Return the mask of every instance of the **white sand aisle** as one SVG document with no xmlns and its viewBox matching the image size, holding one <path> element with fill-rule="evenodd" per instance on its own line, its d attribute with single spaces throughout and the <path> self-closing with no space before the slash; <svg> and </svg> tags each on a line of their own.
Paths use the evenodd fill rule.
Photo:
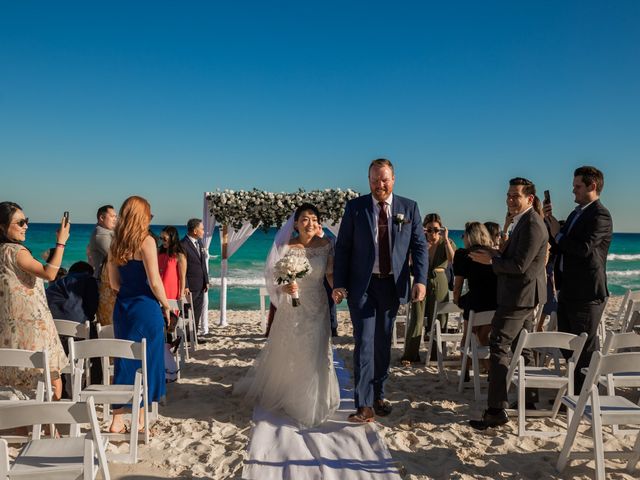
<svg viewBox="0 0 640 480">
<path fill-rule="evenodd" d="M 354 480 L 358 479 L 379 480 L 399 480 L 400 477 L 386 446 L 378 434 L 378 430 L 375 424 L 358 425 L 347 422 L 347 415 L 354 411 L 351 376 L 334 349 L 334 360 L 341 390 L 341 402 L 339 410 L 325 423 L 317 428 L 302 430 L 289 418 L 256 407 L 253 414 L 254 426 L 244 466 L 242 478 L 252 480 L 288 479 L 303 480 L 312 479 L 335 480 Z"/>
</svg>

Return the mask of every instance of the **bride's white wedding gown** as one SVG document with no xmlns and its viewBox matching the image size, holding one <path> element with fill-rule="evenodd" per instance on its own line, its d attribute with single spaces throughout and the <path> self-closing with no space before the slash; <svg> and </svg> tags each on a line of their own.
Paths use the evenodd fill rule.
<svg viewBox="0 0 640 480">
<path fill-rule="evenodd" d="M 317 248 L 288 248 L 291 254 L 306 256 L 312 268 L 312 272 L 297 281 L 299 288 L 300 305 L 294 308 L 290 302 L 281 302 L 277 310 L 268 340 L 250 372 L 236 386 L 236 393 L 245 393 L 248 399 L 269 410 L 282 411 L 305 427 L 315 426 L 324 422 L 338 407 L 340 402 L 338 381 L 334 370 L 330 340 L 331 336 L 327 295 L 323 282 L 327 269 L 332 270 L 332 247 L 328 244 Z"/>
</svg>

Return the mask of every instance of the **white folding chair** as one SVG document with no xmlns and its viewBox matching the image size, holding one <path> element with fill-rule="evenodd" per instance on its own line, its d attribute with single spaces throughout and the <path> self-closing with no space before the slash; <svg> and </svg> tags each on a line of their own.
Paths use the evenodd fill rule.
<svg viewBox="0 0 640 480">
<path fill-rule="evenodd" d="M 99 339 L 113 339 L 115 338 L 113 325 L 109 325 L 103 326 L 99 324 L 97 324 L 97 335 Z"/>
<path fill-rule="evenodd" d="M 80 339 L 90 339 L 90 322 L 88 321 L 81 323 L 73 321 L 60 319 L 54 319 L 54 323 L 57 331 L 59 335 L 73 337 Z"/>
<path fill-rule="evenodd" d="M 575 366 L 587 339 L 587 334 L 583 332 L 580 336 L 558 332 L 538 332 L 528 333 L 524 328 L 520 334 L 507 374 L 507 389 L 514 383 L 518 389 L 518 437 L 535 436 L 544 437 L 556 435 L 563 432 L 526 430 L 526 416 L 546 416 L 550 415 L 555 418 L 560 408 L 562 396 L 566 393 L 573 396 L 574 372 Z M 566 349 L 572 352 L 572 356 L 568 359 L 565 371 L 561 370 L 559 363 L 555 363 L 555 368 L 551 369 L 545 366 L 526 366 L 522 354 L 524 348 L 533 350 L 544 348 Z M 525 388 L 558 389 L 552 410 L 526 411 Z M 569 416 L 567 423 L 571 420 Z"/>
<path fill-rule="evenodd" d="M 600 318 L 598 322 L 597 331 L 596 347 L 598 350 L 602 350 L 605 341 L 606 335 L 606 307 L 608 303 L 610 297 L 606 297 L 604 301 L 602 312 Z"/>
<path fill-rule="evenodd" d="M 598 384 L 600 377 L 632 371 L 637 371 L 640 367 L 640 353 L 624 353 L 604 355 L 597 351 L 593 353 L 586 378 L 579 396 L 564 396 L 561 402 L 574 411 L 574 415 L 569 425 L 564 444 L 556 465 L 558 471 L 562 472 L 571 458 L 595 458 L 596 469 L 594 477 L 598 480 L 605 480 L 605 458 L 627 458 L 628 462 L 626 466 L 627 470 L 633 471 L 640 457 L 640 433 L 637 437 L 631 451 L 619 452 L 604 451 L 603 430 L 603 425 L 617 425 L 640 424 L 640 407 L 622 396 L 612 395 L 600 396 L 598 390 Z M 583 419 L 590 423 L 594 446 L 593 454 L 570 453 L 580 424 Z"/>
<path fill-rule="evenodd" d="M 129 440 L 129 453 L 109 455 L 113 460 L 133 463 L 137 463 L 138 433 L 138 422 L 141 400 L 144 408 L 144 441 L 147 445 L 149 441 L 149 408 L 147 384 L 146 339 L 143 338 L 141 342 L 113 339 L 94 339 L 76 342 L 71 338 L 69 342 L 70 350 L 70 360 L 75 368 L 73 388 L 73 401 L 86 401 L 88 397 L 93 397 L 96 403 L 104 405 L 105 419 L 109 418 L 106 413 L 111 404 L 131 404 L 131 426 L 129 435 L 118 433 L 105 433 L 106 438 L 116 441 Z M 108 367 L 110 358 L 137 360 L 141 361 L 141 368 L 137 371 L 132 385 L 109 385 Z M 103 367 L 103 384 L 87 385 L 83 388 L 81 370 L 85 359 L 102 357 Z"/>
<path fill-rule="evenodd" d="M 411 309 L 416 304 L 408 304 L 400 305 L 392 328 L 392 345 L 394 348 L 399 346 L 400 344 L 404 344 L 407 332 L 407 328 L 409 319 L 409 315 L 411 314 Z M 398 325 L 403 325 L 403 331 L 404 335 L 399 335 L 398 330 Z"/>
<path fill-rule="evenodd" d="M 93 399 L 89 397 L 86 403 L 66 402 L 53 402 L 18 404 L 4 407 L 0 416 L 0 429 L 8 429 L 39 423 L 67 424 L 72 426 L 70 437 L 40 439 L 40 430 L 34 430 L 33 437 L 21 450 L 13 462 L 9 462 L 9 453 L 7 443 L 4 439 L 0 439 L 0 479 L 29 478 L 56 479 L 62 478 L 85 479 L 95 479 L 100 470 L 103 480 L 109 480 L 110 476 L 104 446 L 97 419 Z M 86 435 L 78 436 L 78 431 L 74 426 L 81 423 L 88 423 L 91 429 Z"/>
<path fill-rule="evenodd" d="M 633 300 L 632 298 L 629 302 L 621 330 L 621 332 L 632 332 L 639 323 L 640 317 L 640 300 Z"/>
<path fill-rule="evenodd" d="M 8 349 L 0 348 L 0 368 L 14 367 L 15 368 L 30 368 L 42 370 L 42 377 L 37 383 L 35 395 L 33 400 L 0 400 L 0 409 L 9 406 L 22 404 L 29 401 L 34 402 L 52 401 L 52 387 L 50 375 L 50 369 L 46 350 L 40 351 L 34 351 L 15 349 Z M 9 443 L 23 443 L 28 441 L 28 437 L 20 435 L 3 435 L 2 437 Z M 33 424 L 34 432 L 40 429 L 40 425 Z M 4 410 L 0 410 L 1 416 L 5 415 Z M 52 429 L 51 434 L 54 434 Z"/>
<path fill-rule="evenodd" d="M 640 301 L 640 290 L 633 291 L 631 290 L 627 290 L 624 296 L 621 304 L 615 319 L 612 326 L 612 331 L 624 331 L 623 328 L 626 324 L 628 320 L 628 316 L 632 300 L 636 302 Z"/>
<path fill-rule="evenodd" d="M 427 345 L 427 350 L 425 366 L 429 366 L 431 360 L 431 354 L 434 342 L 436 346 L 438 370 L 440 376 L 446 373 L 444 367 L 446 365 L 457 365 L 458 360 L 447 358 L 446 353 L 443 349 L 443 344 L 448 350 L 447 343 L 453 343 L 452 350 L 458 350 L 463 337 L 463 333 L 461 328 L 462 322 L 462 314 L 463 310 L 451 301 L 441 303 L 436 301 L 434 309 L 434 319 L 428 336 Z M 442 332 L 442 327 L 437 317 L 439 314 L 458 314 L 458 326 L 455 332 Z M 451 316 L 448 322 L 451 323 Z M 449 323 L 447 327 L 449 331 Z M 453 297 L 451 293 L 450 298 Z"/>
<path fill-rule="evenodd" d="M 268 310 L 266 307 L 266 299 L 269 295 L 267 290 L 264 286 L 259 288 L 260 306 L 260 310 L 261 328 L 263 333 L 266 333 L 268 318 Z"/>
<path fill-rule="evenodd" d="M 181 309 L 178 301 L 174 300 L 169 300 L 169 306 L 171 311 L 178 311 L 178 321 L 175 328 L 175 335 L 182 338 L 179 345 L 173 355 L 176 363 L 177 371 L 176 373 L 178 381 L 181 377 L 181 366 L 188 357 L 188 348 L 185 346 L 187 337 L 184 319 L 181 313 Z"/>
<path fill-rule="evenodd" d="M 88 321 L 81 323 L 73 321 L 61 319 L 54 319 L 54 322 L 58 335 L 75 338 L 81 340 L 90 339 L 90 322 Z M 67 389 L 67 393 L 71 394 L 71 383 L 70 379 L 71 375 L 71 363 L 61 370 L 61 374 L 68 375 Z M 85 368 L 85 375 L 89 376 L 90 374 L 89 368 Z"/>
<path fill-rule="evenodd" d="M 188 342 L 188 348 L 190 348 L 194 351 L 196 351 L 198 346 L 197 332 L 193 304 L 192 295 L 190 292 L 179 302 L 181 307 L 180 309 L 181 315 L 184 319 L 186 326 L 185 331 L 189 331 L 189 338 L 185 337 L 185 343 Z M 187 352 L 187 361 L 189 358 L 189 352 Z M 185 305 L 188 304 L 188 307 Z"/>
<path fill-rule="evenodd" d="M 462 351 L 462 359 L 459 383 L 458 392 L 462 392 L 464 385 L 464 380 L 467 369 L 467 360 L 471 355 L 472 361 L 472 370 L 469 375 L 473 374 L 474 396 L 476 401 L 482 399 L 479 370 L 480 372 L 479 360 L 489 358 L 489 346 L 485 346 L 479 345 L 476 335 L 473 332 L 473 328 L 478 326 L 491 325 L 493 318 L 495 314 L 495 310 L 475 313 L 472 309 L 469 315 L 469 319 L 465 341 Z"/>
<path fill-rule="evenodd" d="M 640 336 L 634 332 L 618 333 L 610 332 L 605 341 L 604 347 L 602 351 L 603 354 L 622 353 L 631 351 L 636 352 L 640 351 Z M 640 365 L 638 371 L 607 375 L 599 377 L 599 384 L 607 388 L 608 395 L 615 395 L 615 388 L 623 387 L 640 388 Z M 638 433 L 639 429 L 620 429 L 617 424 L 612 426 L 614 435 L 628 435 Z"/>
</svg>

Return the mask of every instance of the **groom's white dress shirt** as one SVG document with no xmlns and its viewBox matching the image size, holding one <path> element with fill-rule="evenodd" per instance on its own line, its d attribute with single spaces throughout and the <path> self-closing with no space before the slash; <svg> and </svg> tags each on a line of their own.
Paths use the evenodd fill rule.
<svg viewBox="0 0 640 480">
<path fill-rule="evenodd" d="M 379 263 L 379 256 L 378 233 L 378 223 L 381 208 L 374 196 L 372 195 L 374 218 L 374 236 L 373 234 L 375 253 L 375 257 L 372 274 L 380 274 Z M 390 194 L 388 198 L 385 201 L 385 207 L 387 215 L 389 242 L 390 250 L 392 247 L 391 229 L 392 227 L 392 218 L 391 214 L 392 210 L 392 206 L 393 194 Z"/>
</svg>

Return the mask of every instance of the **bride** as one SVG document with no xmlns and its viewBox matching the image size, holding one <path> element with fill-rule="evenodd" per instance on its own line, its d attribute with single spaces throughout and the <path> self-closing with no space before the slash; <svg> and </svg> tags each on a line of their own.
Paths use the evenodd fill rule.
<svg viewBox="0 0 640 480">
<path fill-rule="evenodd" d="M 304 427 L 312 427 L 323 423 L 339 406 L 339 387 L 332 360 L 331 337 L 328 299 L 323 283 L 325 276 L 332 285 L 333 259 L 332 246 L 328 239 L 316 237 L 319 225 L 319 212 L 315 206 L 307 203 L 300 206 L 279 233 L 267 261 L 265 275 L 271 301 L 278 306 L 268 340 L 250 372 L 236 386 L 235 393 L 244 393 L 246 398 L 271 411 L 282 411 Z M 311 271 L 295 283 L 276 287 L 273 272 L 274 262 L 286 255 L 305 256 L 311 266 Z M 289 296 L 298 292 L 301 305 L 293 306 Z M 291 238 L 292 228 L 298 231 L 298 237 Z M 288 239 L 279 247 L 278 237 Z"/>
</svg>

